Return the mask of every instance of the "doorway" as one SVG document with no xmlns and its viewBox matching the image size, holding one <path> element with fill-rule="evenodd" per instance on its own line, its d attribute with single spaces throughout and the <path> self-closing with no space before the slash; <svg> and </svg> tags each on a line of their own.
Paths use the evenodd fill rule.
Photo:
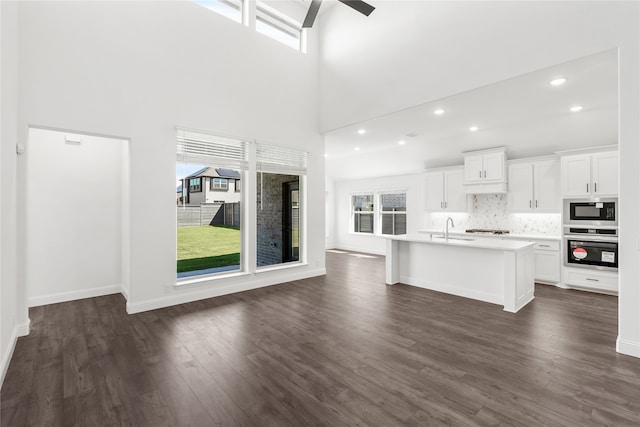
<svg viewBox="0 0 640 427">
<path fill-rule="evenodd" d="M 300 252 L 299 236 L 300 224 L 299 181 L 295 181 L 283 183 L 283 262 L 291 262 L 299 260 Z"/>
<path fill-rule="evenodd" d="M 25 211 L 25 277 L 28 306 L 35 306 L 121 292 L 127 297 L 129 288 L 129 140 L 30 127 L 26 154 Z"/>
</svg>

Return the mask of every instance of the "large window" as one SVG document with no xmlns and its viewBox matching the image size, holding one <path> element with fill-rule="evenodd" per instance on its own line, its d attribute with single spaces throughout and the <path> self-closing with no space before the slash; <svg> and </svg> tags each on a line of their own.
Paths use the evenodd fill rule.
<svg viewBox="0 0 640 427">
<path fill-rule="evenodd" d="M 192 0 L 196 3 L 208 9 L 218 13 L 241 24 L 242 22 L 242 18 L 243 0 Z"/>
<path fill-rule="evenodd" d="M 256 255 L 256 267 L 262 267 L 301 261 L 303 255 L 301 249 L 303 236 L 303 202 L 304 178 L 306 174 L 307 162 L 307 153 L 287 148 L 263 144 L 257 144 L 256 150 L 257 166 L 256 222 L 257 228 Z"/>
<path fill-rule="evenodd" d="M 282 13 L 272 8 L 261 2 L 256 2 L 256 29 L 257 31 L 299 51 L 304 51 L 303 34 L 301 25 Z"/>
<path fill-rule="evenodd" d="M 397 235 L 406 234 L 407 225 L 406 218 L 406 193 L 389 193 L 389 194 L 380 194 L 380 200 L 381 234 L 392 235 Z"/>
<path fill-rule="evenodd" d="M 374 194 L 369 194 L 367 195 L 352 195 L 352 207 L 353 231 L 357 233 L 365 233 L 374 234 Z"/>
<path fill-rule="evenodd" d="M 207 192 L 202 191 L 202 180 L 208 177 L 211 189 L 221 189 L 228 185 L 228 179 L 216 177 L 217 170 L 224 168 L 238 174 L 246 173 L 248 167 L 246 145 L 243 141 L 179 129 L 177 137 L 176 181 L 189 183 L 178 187 L 183 190 L 177 208 L 177 278 L 183 278 L 241 270 L 243 253 L 242 241 L 242 200 L 235 192 L 216 193 L 216 200 L 209 200 Z M 191 177 L 198 174 L 198 178 Z"/>
</svg>

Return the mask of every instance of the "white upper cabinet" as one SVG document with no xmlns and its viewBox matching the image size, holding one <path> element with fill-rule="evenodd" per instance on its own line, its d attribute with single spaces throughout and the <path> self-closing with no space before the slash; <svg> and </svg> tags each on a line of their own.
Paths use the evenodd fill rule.
<svg viewBox="0 0 640 427">
<path fill-rule="evenodd" d="M 507 207 L 509 211 L 531 211 L 533 207 L 533 188 L 534 184 L 533 175 L 533 163 L 520 163 L 516 164 L 512 164 L 508 166 L 508 175 L 509 185 L 507 197 Z"/>
<path fill-rule="evenodd" d="M 562 196 L 567 198 L 578 197 L 617 197 L 618 193 L 618 155 L 617 151 L 604 152 L 591 154 L 571 155 L 562 157 Z"/>
<path fill-rule="evenodd" d="M 560 188 L 558 184 L 560 177 L 560 163 L 558 159 L 547 161 L 534 162 L 534 212 L 549 213 L 561 213 L 561 203 Z"/>
<path fill-rule="evenodd" d="M 493 181 L 498 182 L 505 182 L 505 173 L 506 157 L 505 152 L 499 152 L 483 155 L 483 161 L 484 169 L 483 178 L 485 182 Z"/>
<path fill-rule="evenodd" d="M 502 193 L 506 192 L 506 184 L 507 180 L 506 171 L 506 153 L 504 147 L 502 148 L 478 151 L 465 154 L 464 159 L 464 180 L 465 190 L 468 194 L 491 193 Z"/>
<path fill-rule="evenodd" d="M 605 152 L 592 155 L 592 174 L 593 190 L 592 195 L 599 197 L 618 197 L 618 152 Z"/>
<path fill-rule="evenodd" d="M 428 211 L 437 211 L 460 212 L 468 210 L 468 197 L 464 190 L 463 181 L 464 176 L 462 168 L 449 169 L 451 170 L 427 172 L 425 176 L 426 202 L 425 209 Z"/>
<path fill-rule="evenodd" d="M 439 211 L 444 209 L 444 172 L 433 172 L 425 174 L 426 192 L 426 205 L 425 207 L 427 211 Z"/>
<path fill-rule="evenodd" d="M 523 162 L 513 163 L 508 166 L 509 191 L 507 197 L 507 207 L 510 212 L 560 213 L 560 196 L 558 188 L 558 181 L 560 177 L 559 162 L 554 159 L 534 162 Z"/>
<path fill-rule="evenodd" d="M 484 166 L 483 161 L 484 155 L 474 155 L 472 156 L 465 156 L 464 161 L 464 179 L 465 183 L 478 183 L 483 181 Z"/>
<path fill-rule="evenodd" d="M 464 189 L 464 173 L 462 168 L 457 169 L 444 172 L 445 181 L 444 179 L 445 210 L 450 211 L 458 211 L 460 212 L 467 211 L 469 206 L 468 197 Z"/>
</svg>

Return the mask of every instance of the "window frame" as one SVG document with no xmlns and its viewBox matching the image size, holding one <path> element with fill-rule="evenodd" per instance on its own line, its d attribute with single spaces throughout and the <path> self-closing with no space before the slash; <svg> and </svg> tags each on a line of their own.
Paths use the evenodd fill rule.
<svg viewBox="0 0 640 427">
<path fill-rule="evenodd" d="M 198 193 L 202 192 L 202 177 L 195 177 L 193 178 L 188 178 L 189 180 L 189 193 Z M 191 181 L 195 181 L 196 179 L 199 183 L 196 185 L 192 185 Z"/>
<path fill-rule="evenodd" d="M 376 196 L 375 192 L 368 192 L 364 193 L 355 193 L 350 195 L 351 222 L 350 227 L 350 232 L 355 234 L 364 235 L 377 235 L 376 230 Z M 356 230 L 356 217 L 360 217 L 363 215 L 372 215 L 372 221 L 371 232 L 362 231 Z M 372 211 L 357 211 L 355 208 L 355 198 L 363 196 L 371 197 L 372 205 Z M 361 224 L 361 220 L 359 220 L 357 224 Z"/>
<path fill-rule="evenodd" d="M 229 185 L 229 179 L 220 177 L 211 177 L 210 180 L 210 190 L 213 191 L 224 192 L 228 191 Z M 224 185 L 223 187 L 215 186 L 216 179 L 217 180 L 224 181 Z"/>
<path fill-rule="evenodd" d="M 380 192 L 377 194 L 378 198 L 379 234 L 381 236 L 406 235 L 407 229 L 407 191 L 387 191 L 385 192 Z M 389 211 L 384 211 L 383 208 L 384 208 L 383 204 L 382 199 L 386 195 L 404 195 L 404 210 L 402 211 L 395 210 Z M 405 233 L 395 233 L 396 223 L 396 216 L 400 215 L 404 215 L 405 219 Z M 383 233 L 383 217 L 386 215 L 392 217 L 392 233 Z"/>
<path fill-rule="evenodd" d="M 246 0 L 190 0 L 194 3 L 224 17 L 240 24 L 245 24 L 246 8 L 247 4 Z M 228 12 L 214 7 L 212 3 L 218 4 L 228 9 Z M 237 11 L 238 16 L 231 16 L 231 10 Z"/>
<path fill-rule="evenodd" d="M 259 33 L 301 52 L 306 53 L 306 34 L 301 24 L 289 16 L 274 8 L 260 1 L 255 1 L 255 30 Z M 259 23 L 266 25 L 272 29 L 290 37 L 296 40 L 296 46 L 287 43 L 283 40 L 275 37 L 271 34 L 260 30 Z"/>
</svg>

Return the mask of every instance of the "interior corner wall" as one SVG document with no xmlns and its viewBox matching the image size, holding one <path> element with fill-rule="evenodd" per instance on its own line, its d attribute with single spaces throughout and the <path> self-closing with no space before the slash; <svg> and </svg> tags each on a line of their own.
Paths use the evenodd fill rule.
<svg viewBox="0 0 640 427">
<path fill-rule="evenodd" d="M 324 274 L 324 211 L 310 209 L 307 218 L 307 265 L 194 285 L 176 287 L 176 225 L 175 194 L 176 126 L 271 143 L 309 151 L 307 183 L 308 200 L 324 200 L 324 148 L 318 125 L 318 57 L 314 30 L 310 33 L 308 53 L 304 54 L 189 1 L 169 2 L 19 2 L 20 129 L 30 126 L 72 130 L 83 133 L 121 137 L 130 141 L 130 276 L 127 310 L 135 312 L 320 274 Z"/>
<path fill-rule="evenodd" d="M 640 176 L 638 171 L 640 131 L 639 67 L 640 59 L 640 3 L 621 1 L 568 1 L 546 2 L 523 1 L 431 2 L 396 1 L 378 3 L 374 12 L 365 20 L 344 8 L 336 7 L 326 12 L 321 18 L 321 128 L 326 131 L 442 98 L 612 48 L 618 48 L 619 62 L 620 238 L 620 270 L 618 351 L 640 357 L 640 252 L 640 193 L 637 186 Z"/>
<path fill-rule="evenodd" d="M 18 107 L 18 73 L 17 4 L 13 2 L 0 2 L 0 91 L 1 95 L 0 118 L 0 244 L 0 386 L 6 372 L 17 338 L 28 333 L 28 313 L 23 298 L 21 303 L 17 281 L 16 250 L 17 243 L 16 226 L 17 215 L 16 206 L 16 170 L 17 156 L 16 152 Z"/>
</svg>

